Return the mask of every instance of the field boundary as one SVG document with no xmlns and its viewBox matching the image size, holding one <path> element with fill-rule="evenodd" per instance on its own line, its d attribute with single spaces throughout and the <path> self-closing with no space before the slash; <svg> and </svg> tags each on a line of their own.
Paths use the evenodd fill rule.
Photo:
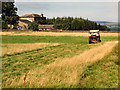
<svg viewBox="0 0 120 90">
<path fill-rule="evenodd" d="M 50 31 L 52 30 L 43 31 L 39 30 L 41 31 L 36 31 L 28 30 L 24 30 L 12 29 L 14 30 L 7 29 L 3 29 L 2 32 L 60 32 L 58 31 L 52 31 L 54 30 Z M 63 34 L 64 32 L 67 33 L 65 32 L 70 33 L 88 33 L 89 30 L 84 31 L 80 30 L 62 30 Z M 119 31 L 100 31 L 100 33 L 119 33 Z"/>
<path fill-rule="evenodd" d="M 87 32 L 41 32 L 37 31 L 33 32 L 34 31 L 30 32 L 32 31 L 25 32 L 27 31 L 21 32 L 14 31 L 16 32 L 12 31 L 14 32 L 7 31 L 9 32 L 1 32 L 1 35 L 28 35 L 35 36 L 33 35 L 38 36 L 89 36 L 88 30 Z M 106 32 L 100 32 L 100 35 L 103 36 L 117 36 L 118 38 L 118 32 L 108 32 L 110 33 Z"/>
</svg>

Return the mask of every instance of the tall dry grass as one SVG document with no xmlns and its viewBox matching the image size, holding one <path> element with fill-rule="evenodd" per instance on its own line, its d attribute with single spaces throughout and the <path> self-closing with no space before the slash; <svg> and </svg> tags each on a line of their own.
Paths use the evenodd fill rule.
<svg viewBox="0 0 120 90">
<path fill-rule="evenodd" d="M 89 33 L 87 32 L 36 32 L 30 31 L 28 32 L 1 32 L 1 35 L 31 35 L 44 36 L 89 36 Z M 114 33 L 110 32 L 111 33 L 107 32 L 109 33 L 105 32 L 107 33 L 101 32 L 101 34 L 100 32 L 101 36 L 117 36 L 118 38 L 118 33 Z"/>
<path fill-rule="evenodd" d="M 28 87 L 33 87 L 33 86 L 37 88 L 38 87 L 70 87 L 76 85 L 78 85 L 79 81 L 79 77 L 83 71 L 86 66 L 91 63 L 101 59 L 102 58 L 106 55 L 107 55 L 112 51 L 113 47 L 115 47 L 118 42 L 112 41 L 114 42 L 110 41 L 112 42 L 108 42 L 103 45 L 96 47 L 86 51 L 79 55 L 71 58 L 61 59 L 63 60 L 58 60 L 52 63 L 41 68 L 36 68 L 28 72 L 28 74 L 26 78 L 26 83 L 24 84 Z M 19 81 L 15 82 L 15 80 L 12 81 L 11 85 L 14 86 L 19 85 L 17 84 L 22 85 L 24 82 L 24 77 L 26 76 L 21 76 L 23 77 L 20 77 Z"/>
<path fill-rule="evenodd" d="M 25 44 L 4 44 L 0 45 L 2 46 L 2 56 L 6 54 L 11 54 L 16 53 L 20 52 L 18 53 L 25 51 L 33 50 L 34 49 L 43 48 L 49 46 L 55 46 L 60 44 L 57 43 L 29 43 Z"/>
</svg>

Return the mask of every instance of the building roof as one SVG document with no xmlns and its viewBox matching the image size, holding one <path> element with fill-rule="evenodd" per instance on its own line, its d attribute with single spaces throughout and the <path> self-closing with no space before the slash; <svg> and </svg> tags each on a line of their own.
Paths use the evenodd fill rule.
<svg viewBox="0 0 120 90">
<path fill-rule="evenodd" d="M 30 24 L 31 22 L 27 20 L 18 20 L 20 21 L 27 24 Z"/>
<path fill-rule="evenodd" d="M 41 17 L 41 15 L 37 14 L 26 14 L 20 17 L 23 18 L 32 18 L 37 17 Z"/>
</svg>

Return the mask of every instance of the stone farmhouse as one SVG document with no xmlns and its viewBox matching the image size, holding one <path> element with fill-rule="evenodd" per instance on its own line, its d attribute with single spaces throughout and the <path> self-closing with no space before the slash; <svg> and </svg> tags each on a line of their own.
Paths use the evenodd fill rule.
<svg viewBox="0 0 120 90">
<path fill-rule="evenodd" d="M 46 19 L 46 16 L 45 18 L 43 14 L 39 15 L 40 14 L 25 14 L 25 15 L 20 17 L 18 25 L 18 29 L 27 30 L 30 23 L 34 21 L 38 21 L 44 19 Z M 44 30 L 49 29 L 53 29 L 53 25 L 40 25 L 39 23 L 38 29 L 41 30 L 43 30 L 46 29 Z"/>
</svg>

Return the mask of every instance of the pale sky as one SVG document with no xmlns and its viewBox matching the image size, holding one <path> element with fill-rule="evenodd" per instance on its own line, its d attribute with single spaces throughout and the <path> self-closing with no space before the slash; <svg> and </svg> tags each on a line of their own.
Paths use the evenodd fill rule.
<svg viewBox="0 0 120 90">
<path fill-rule="evenodd" d="M 18 9 L 17 14 L 21 16 L 21 15 L 34 13 L 39 14 L 43 13 L 47 18 L 60 17 L 68 16 L 77 17 L 81 17 L 86 19 L 87 17 L 89 20 L 98 21 L 108 21 L 117 22 L 118 20 L 118 1 L 120 0 L 14 0 L 15 2 L 15 4 Z M 10 1 L 11 0 L 7 0 L 6 1 Z M 5 1 L 5 0 L 3 0 L 1 1 Z"/>
<path fill-rule="evenodd" d="M 17 2 L 119 2 L 119 0 L 14 0 Z"/>
<path fill-rule="evenodd" d="M 96 21 L 104 21 L 117 22 L 118 20 L 118 2 L 43 2 L 39 2 L 42 1 L 43 0 L 36 0 L 36 1 L 40 1 L 38 2 L 36 2 L 34 1 L 34 2 L 30 2 L 31 1 L 32 1 L 34 0 L 28 0 L 30 1 L 29 2 L 19 2 L 18 3 L 19 0 L 17 0 L 17 3 L 16 1 L 15 4 L 18 9 L 18 10 L 17 14 L 21 16 L 21 15 L 34 13 L 39 14 L 43 13 L 47 18 L 60 17 L 65 17 L 69 16 L 76 17 L 81 17 L 86 19 L 87 17 L 89 20 Z M 50 1 L 54 1 L 56 0 L 48 0 Z M 79 0 L 75 0 L 73 1 L 77 1 Z M 87 1 L 89 0 L 85 0 L 83 1 Z M 89 1 L 93 1 L 95 0 L 91 0 Z M 108 1 L 112 1 L 114 0 L 110 0 Z M 27 0 L 24 0 L 24 1 L 28 1 Z M 66 0 L 63 1 L 68 1 Z M 71 1 L 72 0 L 69 0 L 69 1 Z M 21 0 L 20 0 L 20 1 L 23 1 Z M 47 1 L 49 1 L 47 0 L 45 0 Z M 105 0 L 107 1 L 109 0 Z"/>
</svg>

